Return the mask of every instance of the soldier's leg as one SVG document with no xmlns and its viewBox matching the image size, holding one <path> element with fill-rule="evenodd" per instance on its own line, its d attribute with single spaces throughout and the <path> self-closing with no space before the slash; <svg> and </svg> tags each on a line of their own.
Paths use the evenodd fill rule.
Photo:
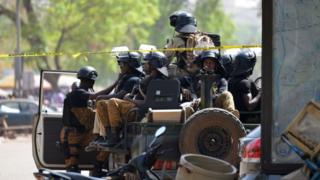
<svg viewBox="0 0 320 180">
<path fill-rule="evenodd" d="M 99 130 L 100 125 L 100 121 L 99 123 L 97 112 L 95 115 L 93 130 L 93 134 L 99 134 L 100 132 L 100 128 Z"/>
<path fill-rule="evenodd" d="M 234 100 L 232 95 L 229 91 L 225 91 L 217 97 L 214 103 L 214 106 L 220 108 L 224 109 L 230 112 L 235 115 L 235 116 L 239 118 L 239 112 L 235 107 L 235 105 Z"/>
<path fill-rule="evenodd" d="M 117 127 L 121 127 L 122 120 L 125 118 L 126 120 L 130 121 L 134 120 L 134 115 L 132 114 L 128 114 L 129 111 L 136 106 L 135 104 L 129 101 L 115 98 L 111 98 L 113 99 L 110 99 L 107 105 L 108 107 L 109 116 L 109 120 L 110 126 L 114 128 Z"/>
<path fill-rule="evenodd" d="M 64 154 L 64 158 L 66 167 L 70 167 L 71 165 L 70 161 L 71 161 L 70 153 L 68 143 L 68 133 L 69 133 L 67 129 L 67 127 L 63 127 L 60 132 L 60 141 L 62 150 Z"/>
<path fill-rule="evenodd" d="M 85 151 L 88 152 L 95 151 L 96 149 L 96 147 L 99 142 L 103 142 L 105 140 L 106 134 L 104 130 L 105 129 L 101 124 L 100 120 L 98 118 L 98 113 L 95 113 L 95 117 L 94 122 L 92 133 L 93 135 L 93 139 L 92 137 L 91 141 L 88 146 L 85 147 Z"/>
<path fill-rule="evenodd" d="M 82 134 L 73 129 L 74 130 L 68 130 L 68 134 L 67 138 L 68 144 L 69 154 L 69 158 L 65 160 L 67 171 L 78 172 L 80 172 L 78 165 L 79 165 L 79 154 L 81 146 L 80 141 L 81 143 L 82 135 Z"/>
<path fill-rule="evenodd" d="M 106 175 L 106 173 L 101 170 L 104 169 L 108 169 L 107 164 L 108 162 L 107 161 L 109 157 L 109 155 L 110 153 L 106 151 L 100 151 L 96 157 L 96 161 L 94 165 L 94 170 L 93 168 L 92 176 L 97 177 L 102 177 Z"/>
<path fill-rule="evenodd" d="M 106 137 L 105 128 L 100 121 L 98 116 L 96 112 L 95 120 L 94 123 L 93 134 L 96 134 L 98 137 L 99 140 L 101 137 Z"/>
<path fill-rule="evenodd" d="M 82 125 L 88 130 L 92 130 L 94 125 L 95 115 L 96 114 L 92 109 L 85 107 L 80 107 L 78 108 L 72 108 L 71 111 L 76 117 L 76 119 L 78 119 L 81 125 Z"/>
<path fill-rule="evenodd" d="M 98 113 L 96 113 L 94 123 L 93 134 L 98 134 L 100 136 L 106 136 L 105 129 L 105 128 L 100 121 L 98 115 Z"/>
<path fill-rule="evenodd" d="M 109 120 L 108 113 L 107 104 L 109 100 L 102 100 L 97 102 L 96 110 L 98 115 L 98 119 L 100 124 L 100 128 L 102 125 L 103 127 L 108 126 L 109 126 Z"/>
<path fill-rule="evenodd" d="M 119 134 L 121 127 L 121 123 L 123 118 L 130 120 L 126 117 L 129 110 L 136 106 L 135 105 L 135 104 L 129 101 L 124 100 L 115 98 L 112 98 L 108 100 L 107 106 L 108 112 L 109 126 L 106 126 L 107 139 L 108 139 L 106 143 L 100 144 L 105 147 L 109 147 L 113 146 L 119 142 Z"/>
</svg>

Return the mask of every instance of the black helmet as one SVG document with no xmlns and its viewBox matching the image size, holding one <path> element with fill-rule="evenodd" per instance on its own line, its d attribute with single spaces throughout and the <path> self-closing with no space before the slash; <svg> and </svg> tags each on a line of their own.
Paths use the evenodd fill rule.
<svg viewBox="0 0 320 180">
<path fill-rule="evenodd" d="M 229 77 L 230 73 L 231 74 L 233 70 L 233 60 L 231 56 L 232 55 L 223 55 L 221 58 L 222 64 L 226 72 L 226 76 Z"/>
<path fill-rule="evenodd" d="M 190 13 L 186 12 L 182 12 L 177 15 L 175 26 L 175 30 L 180 33 L 195 33 L 197 30 L 197 25 L 195 17 Z"/>
<path fill-rule="evenodd" d="M 151 52 L 147 53 L 144 57 L 144 60 L 148 62 L 154 67 L 162 74 L 166 76 L 168 76 L 168 71 L 166 65 L 165 65 L 168 60 L 166 56 L 161 52 L 157 51 L 155 52 Z"/>
<path fill-rule="evenodd" d="M 203 68 L 203 64 L 204 60 L 210 58 L 208 59 L 212 59 L 216 60 L 217 64 L 217 66 L 216 73 L 219 74 L 224 74 L 225 72 L 223 65 L 221 64 L 221 60 L 219 55 L 217 51 L 211 50 L 205 50 L 207 51 L 202 51 L 200 55 L 196 57 L 196 60 L 194 62 L 198 67 L 202 69 Z"/>
<path fill-rule="evenodd" d="M 233 66 L 234 68 L 233 73 L 232 71 L 231 76 L 237 76 L 248 75 L 252 74 L 256 61 L 256 54 L 252 51 L 246 51 L 244 52 L 240 52 L 240 53 L 236 55 Z"/>
<path fill-rule="evenodd" d="M 96 80 L 98 76 L 97 72 L 95 68 L 91 66 L 84 66 L 86 67 L 82 67 L 77 73 L 77 78 L 81 80 Z"/>
<path fill-rule="evenodd" d="M 170 26 L 175 27 L 176 25 L 176 21 L 178 16 L 183 13 L 188 13 L 184 11 L 179 11 L 181 10 L 173 12 L 169 17 L 170 25 Z"/>
<path fill-rule="evenodd" d="M 142 68 L 140 60 L 141 58 L 140 54 L 136 52 L 125 52 L 127 53 L 122 53 L 116 56 L 119 63 L 120 62 L 124 62 L 128 63 L 128 65 L 136 70 L 141 73 L 144 73 Z"/>
</svg>

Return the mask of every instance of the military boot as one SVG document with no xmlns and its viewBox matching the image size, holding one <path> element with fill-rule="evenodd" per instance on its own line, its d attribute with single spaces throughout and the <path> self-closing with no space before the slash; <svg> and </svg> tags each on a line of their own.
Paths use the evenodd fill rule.
<svg viewBox="0 0 320 180">
<path fill-rule="evenodd" d="M 85 147 L 85 151 L 88 152 L 95 151 L 97 147 L 98 144 L 105 141 L 106 138 L 102 136 L 99 136 L 94 139 L 94 140 L 89 143 L 89 145 Z"/>
<path fill-rule="evenodd" d="M 112 147 L 116 145 L 116 144 L 120 142 L 119 132 L 120 132 L 118 128 L 111 127 L 107 127 L 108 131 L 107 133 L 107 137 L 106 141 L 98 143 L 98 146 L 105 147 Z"/>
<path fill-rule="evenodd" d="M 102 177 L 106 176 L 106 172 L 103 171 L 104 166 L 104 162 L 98 161 L 96 161 L 94 165 L 94 168 L 92 172 L 91 176 L 96 177 Z"/>
</svg>

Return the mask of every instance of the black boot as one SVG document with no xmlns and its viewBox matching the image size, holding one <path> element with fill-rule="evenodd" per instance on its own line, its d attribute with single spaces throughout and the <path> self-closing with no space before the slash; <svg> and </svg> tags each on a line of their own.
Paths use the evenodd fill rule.
<svg viewBox="0 0 320 180">
<path fill-rule="evenodd" d="M 95 162 L 94 167 L 94 168 L 91 175 L 94 177 L 102 177 L 106 176 L 106 171 L 105 173 L 102 169 L 104 168 L 104 162 L 99 161 Z"/>
<path fill-rule="evenodd" d="M 88 152 L 95 151 L 97 147 L 97 145 L 99 142 L 103 142 L 105 139 L 105 138 L 99 135 L 96 135 L 94 139 L 85 147 L 85 151 Z"/>
<path fill-rule="evenodd" d="M 106 141 L 98 143 L 98 146 L 105 147 L 112 147 L 116 145 L 116 144 L 120 142 L 119 131 L 119 129 L 118 128 L 108 127 L 107 126 L 108 134 L 107 132 L 107 137 Z"/>
</svg>

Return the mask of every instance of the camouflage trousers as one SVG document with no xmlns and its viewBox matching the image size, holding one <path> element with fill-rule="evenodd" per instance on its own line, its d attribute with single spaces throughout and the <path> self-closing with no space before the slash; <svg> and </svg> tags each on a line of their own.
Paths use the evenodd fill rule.
<svg viewBox="0 0 320 180">
<path fill-rule="evenodd" d="M 213 107 L 224 109 L 230 112 L 238 118 L 239 118 L 240 115 L 238 110 L 235 107 L 233 96 L 229 91 L 225 91 L 217 97 L 213 103 Z M 187 102 L 180 105 L 181 106 L 186 109 L 187 117 L 191 115 L 194 111 L 195 110 L 199 107 L 200 103 L 200 99 L 198 99 L 192 102 Z"/>
<path fill-rule="evenodd" d="M 93 134 L 99 134 L 99 135 L 104 137 L 106 136 L 106 132 L 105 127 L 101 125 L 101 121 L 99 120 L 98 113 L 96 113 L 95 116 L 93 130 Z"/>
<path fill-rule="evenodd" d="M 135 104 L 129 101 L 115 98 L 112 98 L 108 100 L 98 101 L 96 108 L 97 108 L 97 113 L 101 128 L 106 127 L 121 127 L 122 120 L 124 119 L 128 121 L 133 121 L 135 116 L 134 112 L 133 114 L 128 114 L 129 110 L 137 106 Z"/>
<path fill-rule="evenodd" d="M 235 108 L 235 105 L 233 95 L 228 91 L 224 91 L 223 93 L 219 95 L 213 103 L 213 107 L 216 107 L 224 109 L 230 112 L 238 118 L 240 117 L 239 111 Z"/>
<path fill-rule="evenodd" d="M 84 132 L 79 132 L 76 128 L 70 127 L 66 127 L 64 126 L 60 132 L 60 141 L 63 147 L 65 162 L 66 168 L 69 169 L 73 167 L 78 167 L 79 163 L 79 157 L 80 151 L 82 151 L 89 143 L 93 138 L 93 134 L 92 134 L 91 130 L 87 130 Z M 96 161 L 100 162 L 104 162 L 108 159 L 109 153 L 107 152 L 100 152 L 96 157 Z"/>
<path fill-rule="evenodd" d="M 80 123 L 81 124 L 88 130 L 92 129 L 94 124 L 94 120 L 95 114 L 94 110 L 86 107 L 80 107 L 76 108 L 72 108 L 71 110 L 72 112 L 76 117 Z"/>
</svg>

